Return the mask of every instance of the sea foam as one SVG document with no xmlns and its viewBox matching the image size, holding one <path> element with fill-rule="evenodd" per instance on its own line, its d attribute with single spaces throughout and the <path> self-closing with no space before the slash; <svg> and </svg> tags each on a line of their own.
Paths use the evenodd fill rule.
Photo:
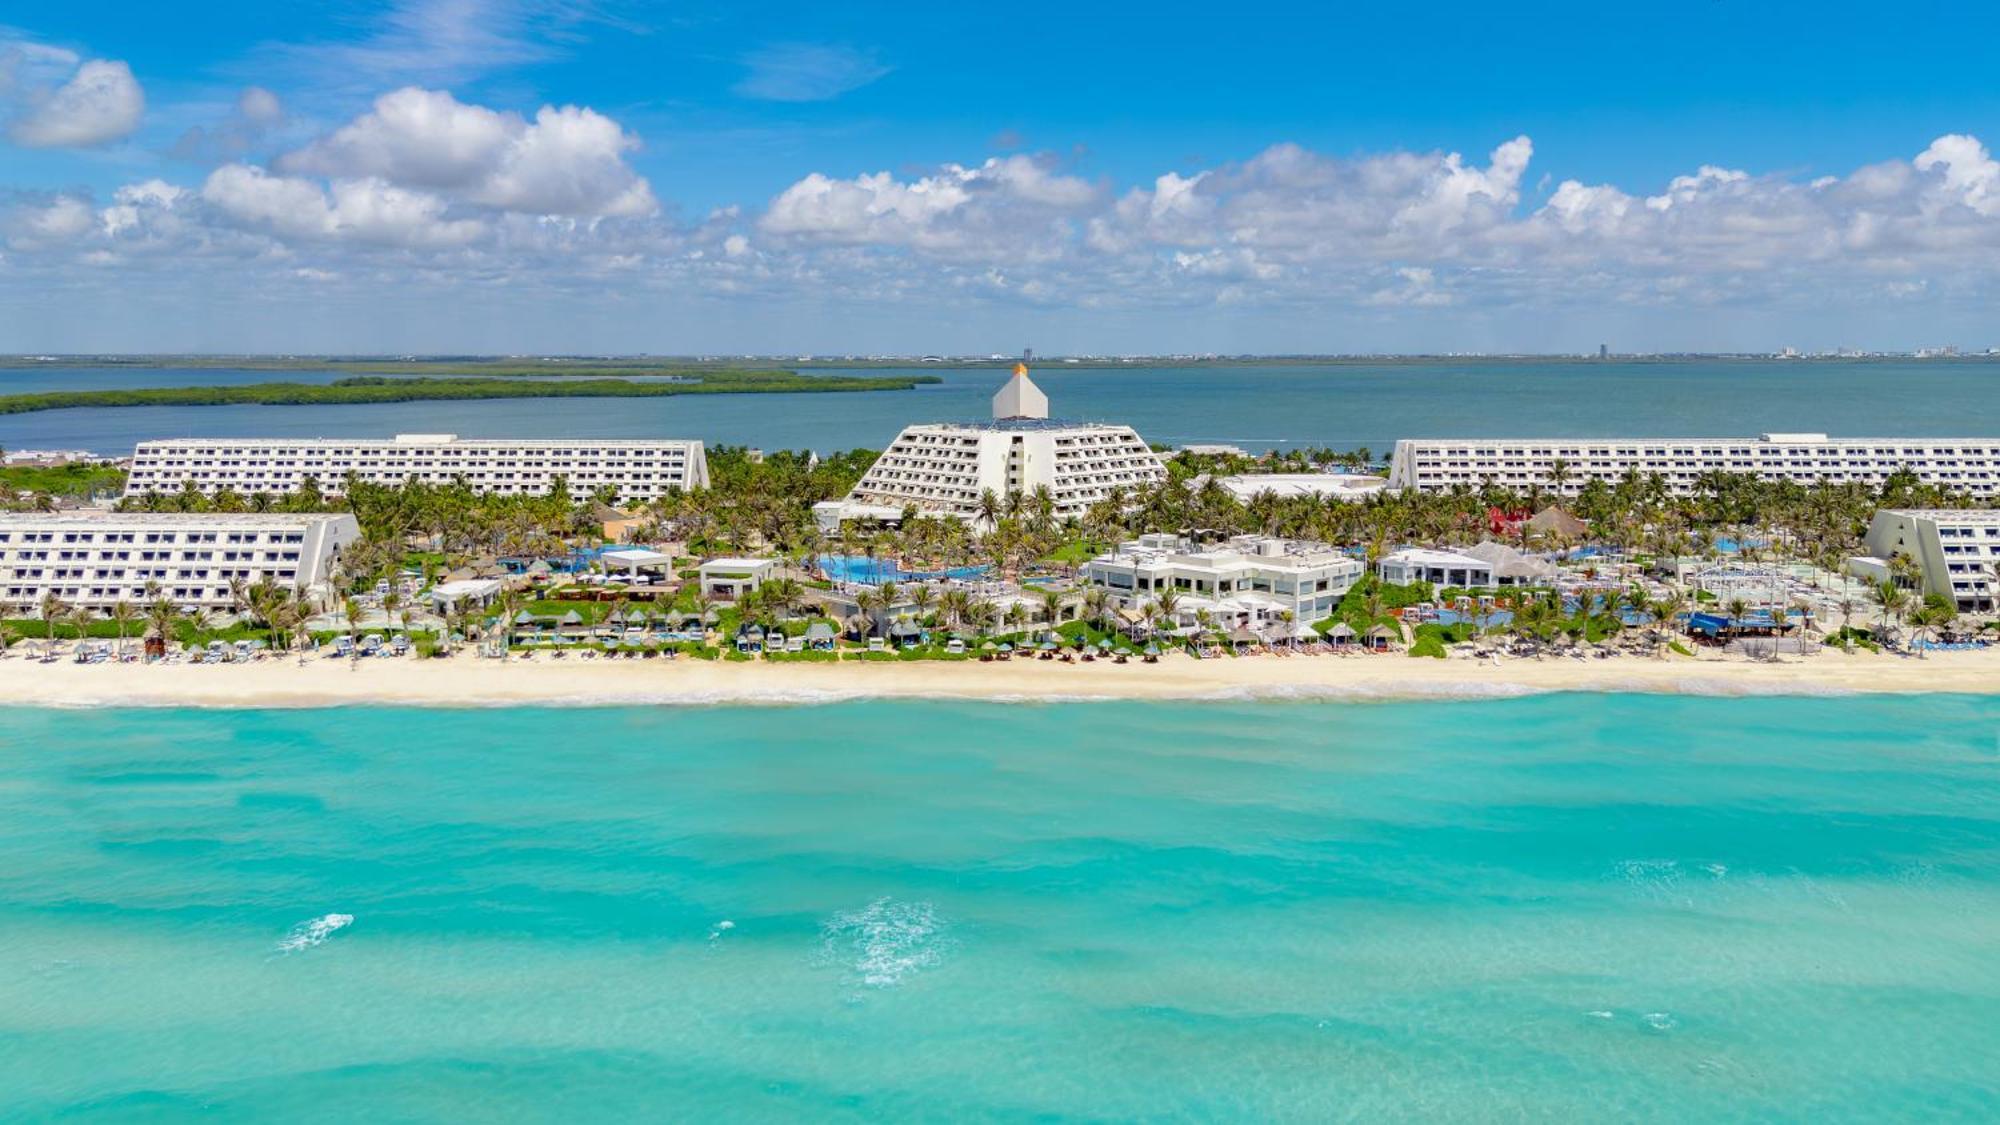
<svg viewBox="0 0 2000 1125">
<path fill-rule="evenodd" d="M 883 896 L 860 910 L 836 913 L 822 927 L 820 955 L 825 962 L 844 966 L 865 987 L 877 989 L 893 988 L 911 974 L 940 964 L 950 945 L 948 926 L 930 902 L 901 902 Z"/>
<path fill-rule="evenodd" d="M 296 924 L 277 945 L 277 950 L 282 953 L 300 952 L 323 944 L 335 933 L 352 924 L 355 916 L 348 914 L 331 913 Z"/>
</svg>

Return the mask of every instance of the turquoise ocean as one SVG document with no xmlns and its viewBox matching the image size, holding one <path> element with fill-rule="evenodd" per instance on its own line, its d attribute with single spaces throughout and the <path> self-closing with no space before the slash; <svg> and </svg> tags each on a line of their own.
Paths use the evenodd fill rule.
<svg viewBox="0 0 2000 1125">
<path fill-rule="evenodd" d="M 1993 696 L 1713 698 L 1581 694 L 1484 701 L 997 704 L 865 701 L 815 706 L 448 710 L 15 710 L 0 712 L 0 1119 L 137 1121 L 886 1120 L 1995 1120 L 2000 1104 L 2000 701 Z"/>
</svg>

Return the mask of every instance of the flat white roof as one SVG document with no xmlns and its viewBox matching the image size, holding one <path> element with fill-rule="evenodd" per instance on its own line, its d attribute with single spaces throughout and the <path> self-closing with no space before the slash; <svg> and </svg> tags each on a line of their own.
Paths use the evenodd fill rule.
<svg viewBox="0 0 2000 1125">
<path fill-rule="evenodd" d="M 700 564 L 702 570 L 717 568 L 740 570 L 747 570 L 774 565 L 777 560 L 767 558 L 725 557 L 707 561 Z"/>
<path fill-rule="evenodd" d="M 673 556 L 666 553 L 640 548 L 621 548 L 601 552 L 600 557 L 628 566 L 655 565 L 671 563 Z"/>
<path fill-rule="evenodd" d="M 1381 561 L 1396 561 L 1415 565 L 1454 568 L 1491 569 L 1494 564 L 1476 557 L 1447 551 L 1421 548 L 1411 548 L 1392 552 Z"/>
<path fill-rule="evenodd" d="M 468 596 L 477 596 L 498 590 L 501 584 L 499 579 L 464 579 L 440 583 L 432 588 L 431 597 L 452 600 Z"/>
<path fill-rule="evenodd" d="M 1622 437 L 1510 437 L 1468 438 L 1407 438 L 1398 440 L 1397 446 L 1559 445 L 1596 446 L 1655 444 L 1715 444 L 1719 443 L 1776 444 L 1860 444 L 1909 445 L 1970 444 L 1983 445 L 2000 440 L 1990 437 L 1835 437 L 1823 434 L 1765 434 L 1754 437 L 1740 436 L 1676 437 L 1644 436 Z"/>
<path fill-rule="evenodd" d="M 1280 496 L 1343 494 L 1357 495 L 1384 489 L 1389 483 L 1386 477 L 1357 474 L 1299 473 L 1282 474 L 1247 474 L 1215 478 L 1218 483 L 1239 497 L 1247 497 L 1268 491 Z"/>
<path fill-rule="evenodd" d="M 429 446 L 448 446 L 465 449 L 531 448 L 540 449 L 568 448 L 693 449 L 703 445 L 699 439 L 645 439 L 599 438 L 549 439 L 531 438 L 463 438 L 448 434 L 405 434 L 387 438 L 300 438 L 278 437 L 256 438 L 200 438 L 188 437 L 151 439 L 138 443 L 137 450 L 174 447 L 216 447 L 371 448 L 390 449 Z"/>
<path fill-rule="evenodd" d="M 313 523 L 355 519 L 350 513 L 175 513 L 117 512 L 101 509 L 82 509 L 55 513 L 0 513 L 0 526 L 132 527 L 159 526 L 205 528 L 290 528 Z"/>
</svg>

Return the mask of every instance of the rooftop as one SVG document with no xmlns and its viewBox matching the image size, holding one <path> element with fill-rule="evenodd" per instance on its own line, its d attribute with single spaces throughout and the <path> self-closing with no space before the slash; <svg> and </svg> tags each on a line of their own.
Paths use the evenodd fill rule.
<svg viewBox="0 0 2000 1125">
<path fill-rule="evenodd" d="M 1790 444 L 1848 444 L 1857 443 L 1895 445 L 1986 444 L 2000 441 L 1991 437 L 1834 437 L 1821 433 L 1766 433 L 1755 436 L 1722 436 L 1688 437 L 1661 436 L 1417 438 L 1399 440 L 1398 445 L 1517 445 L 1526 444 L 1549 445 L 1589 445 L 1738 443 L 1783 445 Z"/>
<path fill-rule="evenodd" d="M 1404 548 L 1384 556 L 1384 561 L 1394 560 L 1423 566 L 1489 569 L 1494 565 L 1486 560 L 1470 555 L 1428 548 Z"/>
<path fill-rule="evenodd" d="M 176 513 L 118 512 L 105 509 L 76 509 L 55 513 L 0 512 L 0 526 L 73 526 L 77 527 L 152 526 L 247 528 L 273 528 L 294 527 L 307 523 L 355 518 L 348 512 L 296 513 Z"/>
<path fill-rule="evenodd" d="M 314 438 L 270 437 L 262 438 L 210 438 L 190 437 L 151 439 L 139 443 L 139 449 L 190 446 L 243 448 L 273 446 L 330 448 L 345 447 L 403 448 L 449 446 L 461 448 L 560 448 L 569 447 L 678 448 L 701 445 L 697 439 L 647 439 L 582 437 L 566 439 L 526 438 L 462 438 L 454 434 L 398 434 L 391 438 L 349 437 L 345 438 L 320 437 Z"/>
<path fill-rule="evenodd" d="M 980 432 L 1052 432 L 1072 430 L 1125 431 L 1131 427 L 1107 423 L 1066 420 L 1061 419 L 1016 417 L 974 422 L 943 422 L 914 424 L 906 428 L 913 430 L 940 429 L 948 430 Z"/>
<path fill-rule="evenodd" d="M 2000 509 L 1883 509 L 1880 513 L 1904 517 L 1941 522 L 1987 524 L 2000 524 Z"/>
</svg>

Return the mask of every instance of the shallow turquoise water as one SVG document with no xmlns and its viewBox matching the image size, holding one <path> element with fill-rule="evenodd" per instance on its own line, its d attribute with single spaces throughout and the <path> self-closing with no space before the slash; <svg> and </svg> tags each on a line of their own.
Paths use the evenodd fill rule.
<svg viewBox="0 0 2000 1125">
<path fill-rule="evenodd" d="M 1049 1119 L 1990 1120 L 2000 1112 L 2000 709 L 1995 697 L 1736 699 L 1578 695 L 1473 703 L 1000 705 L 867 702 L 813 708 L 0 712 L 0 1117 L 136 1120 Z"/>
</svg>

